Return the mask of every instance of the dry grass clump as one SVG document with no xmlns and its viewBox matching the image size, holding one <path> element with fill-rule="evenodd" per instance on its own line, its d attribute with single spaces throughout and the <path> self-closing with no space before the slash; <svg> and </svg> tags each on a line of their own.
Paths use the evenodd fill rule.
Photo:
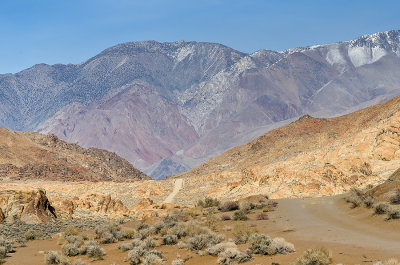
<svg viewBox="0 0 400 265">
<path fill-rule="evenodd" d="M 243 244 L 247 243 L 250 237 L 257 232 L 257 229 L 255 227 L 251 227 L 243 224 L 234 225 L 232 233 L 234 237 L 234 242 L 237 244 Z"/>
<path fill-rule="evenodd" d="M 253 234 L 250 238 L 249 240 L 250 244 L 249 250 L 254 254 L 271 255 L 281 254 L 285 254 L 290 253 L 295 251 L 294 245 L 293 244 L 286 241 L 282 238 L 278 238 L 272 239 L 268 236 L 263 234 Z"/>
<path fill-rule="evenodd" d="M 217 199 L 215 197 L 214 199 L 210 197 L 207 197 L 203 200 L 199 200 L 196 205 L 204 208 L 217 207 L 219 206 L 221 202 Z"/>
<path fill-rule="evenodd" d="M 328 265 L 332 263 L 332 259 L 331 254 L 329 251 L 324 248 L 310 248 L 305 251 L 302 256 L 301 256 L 291 265 Z"/>
<path fill-rule="evenodd" d="M 240 209 L 239 208 L 239 204 L 237 202 L 233 201 L 228 201 L 224 203 L 220 206 L 219 210 L 223 211 L 224 212 L 232 211 Z"/>
<path fill-rule="evenodd" d="M 237 249 L 238 248 L 228 248 L 218 254 L 218 264 L 224 265 L 228 265 L 246 262 L 250 260 L 252 258 L 250 253 L 246 252 L 242 252 Z"/>
</svg>

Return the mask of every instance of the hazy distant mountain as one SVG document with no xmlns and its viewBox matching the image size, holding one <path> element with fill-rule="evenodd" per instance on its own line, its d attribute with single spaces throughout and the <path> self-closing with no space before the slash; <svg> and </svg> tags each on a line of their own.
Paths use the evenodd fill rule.
<svg viewBox="0 0 400 265">
<path fill-rule="evenodd" d="M 293 119 L 306 113 L 316 116 L 332 116 L 377 103 L 400 93 L 400 31 L 396 30 L 364 36 L 352 41 L 287 50 L 282 52 L 263 50 L 248 55 L 219 44 L 192 42 L 159 43 L 154 41 L 127 43 L 114 46 L 79 65 L 37 65 L 16 74 L 0 75 L 0 126 L 16 130 L 34 130 L 45 133 L 52 132 L 65 140 L 85 146 L 92 146 L 111 150 L 122 156 L 147 173 L 159 178 L 197 165 L 210 157 L 250 140 L 276 126 L 277 122 Z"/>
</svg>

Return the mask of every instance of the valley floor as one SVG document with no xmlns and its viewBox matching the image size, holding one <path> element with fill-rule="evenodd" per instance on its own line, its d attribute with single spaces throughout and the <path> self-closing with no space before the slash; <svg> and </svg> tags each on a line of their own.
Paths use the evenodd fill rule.
<svg viewBox="0 0 400 265">
<path fill-rule="evenodd" d="M 289 264 L 310 247 L 325 247 L 333 253 L 334 264 L 340 263 L 345 264 L 372 264 L 379 260 L 386 260 L 390 258 L 400 258 L 400 220 L 385 221 L 383 216 L 372 216 L 372 210 L 364 208 L 350 209 L 349 204 L 345 203 L 344 196 L 327 197 L 306 199 L 284 199 L 276 200 L 279 204 L 275 211 L 269 212 L 269 220 L 256 220 L 256 216 L 260 210 L 256 210 L 249 215 L 250 219 L 244 223 L 248 226 L 255 226 L 260 233 L 264 233 L 274 237 L 282 237 L 295 245 L 296 252 L 287 255 L 265 256 L 256 255 L 254 259 L 244 264 L 270 264 L 274 262 L 281 264 Z M 61 250 L 56 239 L 52 239 L 28 242 L 28 247 L 19 248 L 6 259 L 6 265 L 34 265 L 45 264 L 42 250 Z M 187 256 L 192 256 L 185 265 L 217 264 L 217 258 L 210 256 L 200 256 L 188 250 L 179 249 L 175 246 L 162 246 L 158 248 L 168 260 L 166 264 L 170 264 L 179 255 L 183 258 Z M 116 247 L 119 243 L 101 246 L 108 252 L 104 260 L 91 262 L 91 264 L 105 265 L 114 264 L 128 264 L 125 260 L 127 253 L 119 251 Z M 230 221 L 218 221 L 218 230 L 229 238 L 233 235 L 228 231 L 224 231 L 223 227 L 232 227 L 242 221 Z M 126 226 L 135 225 L 127 222 Z M 86 256 L 81 259 L 88 261 Z M 245 245 L 238 246 L 244 249 Z"/>
</svg>

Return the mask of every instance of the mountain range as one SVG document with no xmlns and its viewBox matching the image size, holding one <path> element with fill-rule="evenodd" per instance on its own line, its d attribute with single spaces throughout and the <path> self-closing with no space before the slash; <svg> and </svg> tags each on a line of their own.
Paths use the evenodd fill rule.
<svg viewBox="0 0 400 265">
<path fill-rule="evenodd" d="M 291 49 L 279 52 L 267 50 L 261 50 L 251 54 L 240 52 L 220 44 L 182 41 L 170 43 L 161 43 L 153 41 L 133 42 L 116 45 L 80 64 L 58 65 L 39 64 L 15 74 L 0 74 L 0 126 L 15 130 L 26 130 L 44 133 L 53 133 L 61 139 L 87 147 L 96 147 L 115 152 L 148 174 L 157 179 L 185 171 L 228 149 L 251 140 L 272 129 L 292 121 L 305 114 L 317 117 L 332 117 L 376 104 L 400 94 L 400 30 L 394 30 L 365 36 L 344 42 Z"/>
</svg>

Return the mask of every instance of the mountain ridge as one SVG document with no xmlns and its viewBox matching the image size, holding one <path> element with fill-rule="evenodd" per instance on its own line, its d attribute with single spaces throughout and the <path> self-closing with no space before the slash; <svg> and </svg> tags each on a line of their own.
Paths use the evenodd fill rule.
<svg viewBox="0 0 400 265">
<path fill-rule="evenodd" d="M 77 65 L 37 65 L 16 74 L 0 75 L 0 99 L 1 105 L 0 126 L 18 130 L 32 130 L 44 133 L 54 133 L 63 139 L 86 147 L 93 146 L 114 151 L 148 173 L 155 171 L 161 177 L 166 177 L 154 166 L 159 165 L 174 173 L 172 167 L 182 170 L 196 166 L 214 154 L 218 154 L 234 146 L 245 143 L 254 132 L 273 127 L 275 123 L 290 120 L 308 113 L 318 117 L 331 117 L 377 103 L 400 94 L 400 61 L 399 56 L 400 38 L 397 30 L 363 36 L 350 41 L 290 49 L 281 52 L 262 50 L 249 54 L 237 51 L 221 44 L 201 42 L 183 42 L 161 43 L 154 41 L 130 42 L 116 45 Z"/>
</svg>

